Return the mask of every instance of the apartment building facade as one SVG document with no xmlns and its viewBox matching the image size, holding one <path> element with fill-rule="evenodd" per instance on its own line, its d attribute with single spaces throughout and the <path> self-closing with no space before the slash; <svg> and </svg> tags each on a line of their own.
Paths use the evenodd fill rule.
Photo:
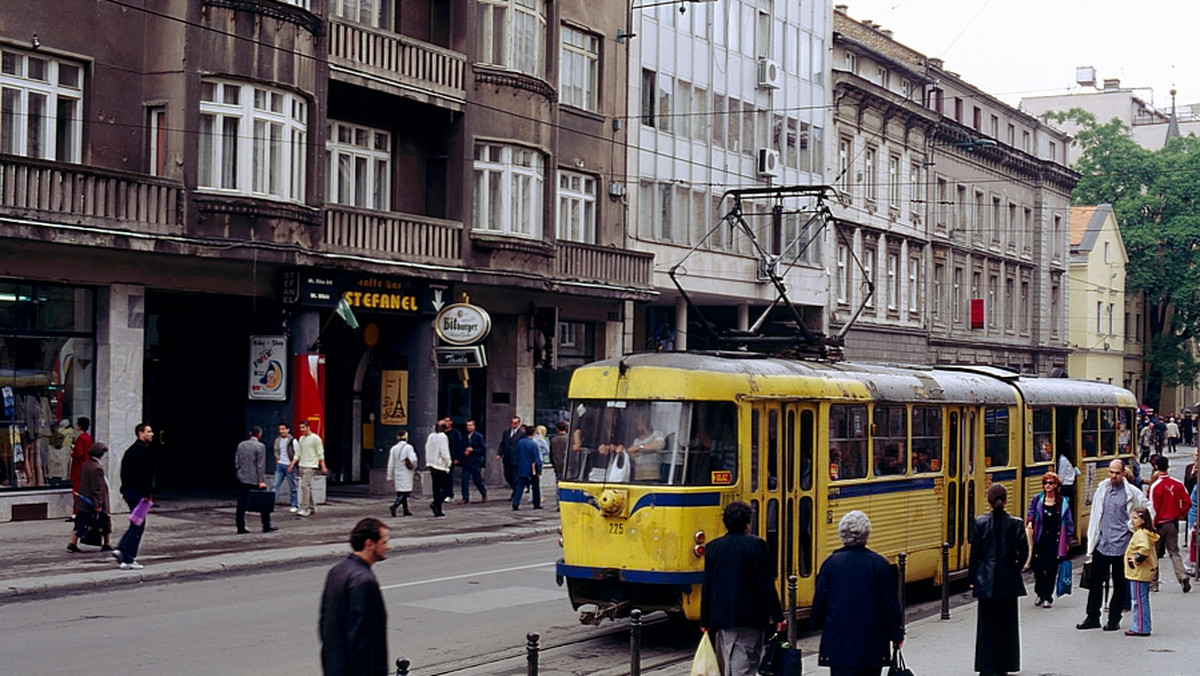
<svg viewBox="0 0 1200 676">
<path fill-rule="evenodd" d="M 231 454 L 248 427 L 310 417 L 324 436 L 333 481 L 367 481 L 400 428 L 420 442 L 438 417 L 473 418 L 495 439 L 511 415 L 552 417 L 561 408 L 569 366 L 624 350 L 635 303 L 652 298 L 651 255 L 624 249 L 624 206 L 612 196 L 626 164 L 621 90 L 626 54 L 614 41 L 626 10 L 604 4 L 531 0 L 417 1 L 204 0 L 130 5 L 97 0 L 33 5 L 6 18 L 0 41 L 0 376 L 8 434 L 0 445 L 0 495 L 18 495 L 17 518 L 70 508 L 63 456 L 71 425 L 80 415 L 93 419 L 93 436 L 110 444 L 109 469 L 113 475 L 139 421 L 155 427 L 161 486 L 219 487 L 231 481 Z M 485 367 L 438 369 L 433 321 L 439 310 L 463 297 L 491 314 Z M 334 311 L 344 297 L 361 326 L 352 330 Z"/>
</svg>

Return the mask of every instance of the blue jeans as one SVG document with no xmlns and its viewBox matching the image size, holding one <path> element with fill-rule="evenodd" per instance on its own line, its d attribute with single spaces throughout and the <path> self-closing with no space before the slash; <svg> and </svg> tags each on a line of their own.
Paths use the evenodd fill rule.
<svg viewBox="0 0 1200 676">
<path fill-rule="evenodd" d="M 124 563 L 131 563 L 135 560 L 139 550 L 142 537 L 144 533 L 146 523 L 145 521 L 140 525 L 135 525 L 130 521 L 129 528 L 122 537 L 117 547 L 121 554 L 120 561 Z M 122 496 L 131 511 L 137 505 L 144 496 L 134 490 L 121 490 Z"/>
<path fill-rule="evenodd" d="M 470 481 L 473 481 L 481 496 L 486 498 L 487 494 L 487 490 L 481 474 L 481 461 L 468 458 L 463 461 L 462 467 L 461 484 L 461 493 L 463 501 L 470 501 L 469 487 Z"/>
<path fill-rule="evenodd" d="M 532 494 L 533 507 L 537 509 L 541 508 L 540 483 L 540 477 L 519 476 L 515 478 L 516 484 L 515 483 L 512 499 L 512 505 L 514 509 L 519 509 L 520 500 L 526 488 L 531 488 Z"/>
<path fill-rule="evenodd" d="M 299 499 L 297 488 L 296 472 L 287 472 L 288 464 L 278 463 L 275 474 L 274 490 L 277 496 L 286 477 L 290 491 L 290 506 L 298 509 Z"/>
</svg>

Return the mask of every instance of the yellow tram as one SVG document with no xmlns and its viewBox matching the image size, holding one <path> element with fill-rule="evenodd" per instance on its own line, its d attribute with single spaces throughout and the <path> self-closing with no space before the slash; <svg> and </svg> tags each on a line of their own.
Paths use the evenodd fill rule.
<svg viewBox="0 0 1200 676">
<path fill-rule="evenodd" d="M 559 483 L 563 556 L 556 570 L 583 622 L 658 610 L 698 620 L 705 542 L 724 533 L 720 515 L 724 505 L 740 498 L 756 508 L 753 532 L 765 538 L 775 557 L 781 593 L 790 574 L 799 577 L 798 607 L 810 607 L 819 563 L 841 544 L 835 527 L 844 512 L 861 508 L 873 521 L 870 547 L 894 562 L 902 551 L 907 554 L 906 581 L 940 581 L 941 547 L 948 542 L 951 578 L 966 574 L 969 524 L 984 508 L 987 485 L 998 481 L 1009 488 L 1010 512 L 1021 515 L 1062 452 L 1081 470 L 1071 501 L 1078 537 L 1085 533 L 1090 497 L 1113 456 L 1128 460 L 1136 402 L 1129 390 L 1101 383 L 1029 377 L 983 366 L 905 367 L 779 359 L 746 352 L 674 353 L 637 354 L 576 369 L 570 387 L 572 418 L 565 472 Z"/>
</svg>

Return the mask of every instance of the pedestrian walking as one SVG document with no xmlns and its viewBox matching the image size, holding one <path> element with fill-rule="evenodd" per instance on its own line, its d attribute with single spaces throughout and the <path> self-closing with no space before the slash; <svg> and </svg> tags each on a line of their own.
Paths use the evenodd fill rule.
<svg viewBox="0 0 1200 676">
<path fill-rule="evenodd" d="M 496 459 L 502 463 L 505 481 L 510 487 L 514 487 L 516 482 L 514 472 L 516 443 L 523 436 L 520 418 L 515 416 L 511 419 L 510 428 L 503 433 L 498 448 Z"/>
<path fill-rule="evenodd" d="M 150 446 L 154 433 L 150 425 L 140 422 L 135 428 L 136 441 L 124 452 L 120 470 L 121 486 L 120 491 L 122 496 L 132 513 L 143 499 L 152 504 L 154 461 Z M 145 531 L 147 519 L 143 517 L 136 523 L 132 520 L 113 553 L 121 569 L 140 569 L 144 566 L 136 560 Z"/>
<path fill-rule="evenodd" d="M 512 497 L 512 507 L 514 511 L 519 510 L 520 500 L 526 489 L 531 490 L 533 509 L 541 509 L 540 477 L 543 467 L 540 449 L 532 437 L 521 437 L 518 441 L 514 454 L 515 458 L 514 472 L 515 482 Z"/>
<path fill-rule="evenodd" d="M 1174 417 L 1170 417 L 1165 426 L 1165 435 L 1170 454 L 1177 452 L 1177 447 L 1180 440 L 1180 428 Z"/>
<path fill-rule="evenodd" d="M 280 423 L 277 428 L 278 435 L 273 444 L 274 455 L 276 462 L 274 489 L 277 497 L 285 479 L 289 488 L 290 512 L 296 514 L 299 510 L 299 498 L 297 487 L 296 474 L 292 467 L 292 462 L 297 454 L 297 441 L 290 435 L 290 429 L 286 423 Z"/>
<path fill-rule="evenodd" d="M 393 484 L 396 495 L 395 501 L 389 508 L 392 517 L 396 517 L 397 507 L 403 507 L 403 516 L 412 516 L 408 503 L 408 499 L 413 489 L 413 480 L 418 460 L 416 453 L 411 444 L 407 442 L 408 436 L 407 431 L 399 431 L 396 436 L 396 443 L 390 448 L 387 469 L 387 477 Z"/>
<path fill-rule="evenodd" d="M 1006 674 L 1020 669 L 1020 638 L 1018 598 L 1026 594 L 1021 572 L 1029 553 L 1028 545 L 1021 520 L 1006 513 L 1007 490 L 1003 484 L 995 483 L 988 488 L 987 499 L 992 511 L 975 518 L 969 566 L 969 575 L 974 597 L 978 599 L 974 670 L 985 676 Z"/>
<path fill-rule="evenodd" d="M 1087 556 L 1084 561 L 1092 564 L 1085 619 L 1075 627 L 1082 630 L 1099 628 L 1104 592 L 1104 582 L 1111 574 L 1112 582 L 1112 595 L 1108 603 L 1108 619 L 1104 626 L 1105 631 L 1114 631 L 1120 628 L 1121 615 L 1126 605 L 1129 589 L 1125 575 L 1124 553 L 1132 535 L 1129 517 L 1135 507 L 1148 505 L 1145 495 L 1127 480 L 1124 463 L 1117 458 L 1109 463 L 1109 478 L 1100 482 L 1093 496 L 1087 534 Z"/>
<path fill-rule="evenodd" d="M 380 587 L 371 567 L 387 558 L 389 534 L 385 524 L 376 518 L 364 518 L 356 524 L 350 536 L 350 542 L 353 552 L 328 572 L 323 590 L 319 618 L 319 632 L 321 643 L 321 662 L 324 676 L 385 676 L 389 673 L 387 642 L 387 614 Z"/>
<path fill-rule="evenodd" d="M 1049 608 L 1053 606 L 1059 564 L 1066 556 L 1075 530 L 1069 501 L 1066 497 L 1059 494 L 1060 481 L 1056 472 L 1048 471 L 1042 477 L 1043 491 L 1031 500 L 1026 514 L 1026 528 L 1032 531 L 1033 544 L 1031 565 L 1035 578 L 1036 606 Z"/>
<path fill-rule="evenodd" d="M 1155 470 L 1152 476 L 1148 496 L 1153 515 L 1152 529 L 1158 534 L 1156 549 L 1156 556 L 1161 559 L 1166 554 L 1172 562 L 1175 575 L 1184 593 L 1190 592 L 1191 584 L 1179 550 L 1179 519 L 1185 518 L 1192 505 L 1191 499 L 1183 483 L 1168 474 L 1169 462 L 1167 456 L 1157 456 Z M 1156 566 L 1150 591 L 1159 591 L 1159 571 Z"/>
<path fill-rule="evenodd" d="M 745 501 L 734 501 L 725 506 L 722 517 L 727 533 L 709 543 L 705 553 L 701 601 L 701 630 L 710 633 L 724 676 L 751 676 L 757 673 L 762 651 L 765 630 L 773 625 L 781 631 L 784 626 L 782 610 L 774 584 L 776 572 L 766 541 L 749 533 L 754 511 Z"/>
<path fill-rule="evenodd" d="M 89 524 L 98 526 L 103 536 L 101 551 L 111 551 L 110 540 L 111 520 L 108 485 L 100 459 L 107 453 L 108 449 L 104 443 L 89 443 L 87 461 L 80 466 L 79 488 L 75 493 L 75 524 L 67 548 L 67 552 L 76 553 L 81 551 L 78 544 Z"/>
<path fill-rule="evenodd" d="M 486 442 L 482 434 L 477 431 L 475 420 L 467 420 L 466 425 L 466 431 L 461 486 L 461 499 L 458 503 L 464 505 L 470 502 L 469 482 L 473 482 L 481 497 L 481 502 L 487 502 L 487 488 L 482 476 L 482 470 L 487 454 Z"/>
<path fill-rule="evenodd" d="M 451 474 L 446 493 L 446 501 L 454 501 L 454 473 L 458 474 L 460 478 L 465 474 L 461 464 L 465 458 L 466 438 L 454 427 L 453 420 L 449 415 L 442 419 L 444 424 L 451 455 Z"/>
<path fill-rule="evenodd" d="M 239 484 L 235 520 L 238 535 L 247 533 L 245 518 L 250 491 L 256 489 L 265 490 L 265 466 L 266 448 L 261 442 L 262 428 L 254 425 L 249 432 L 249 438 L 239 443 L 235 455 L 235 468 Z M 260 513 L 262 532 L 267 533 L 279 530 L 271 524 L 271 512 L 265 510 Z"/>
<path fill-rule="evenodd" d="M 430 472 L 433 498 L 431 508 L 435 517 L 444 517 L 442 506 L 448 495 L 447 487 L 451 480 L 451 458 L 448 439 L 445 433 L 445 424 L 443 420 L 438 420 L 435 426 L 435 430 L 428 436 L 425 448 L 425 462 Z"/>
<path fill-rule="evenodd" d="M 323 475 L 328 473 L 324 458 L 324 449 L 321 437 L 311 431 L 309 421 L 303 420 L 298 423 L 298 429 L 300 436 L 297 442 L 297 452 L 289 467 L 289 471 L 294 471 L 299 467 L 300 477 L 300 492 L 299 515 L 305 517 L 312 515 L 316 512 L 313 490 L 313 482 L 316 474 L 319 470 Z"/>
<path fill-rule="evenodd" d="M 1142 426 L 1139 432 L 1138 439 L 1140 450 L 1139 460 L 1146 463 L 1155 445 L 1155 431 L 1153 423 L 1147 420 Z"/>
<path fill-rule="evenodd" d="M 843 546 L 832 553 L 822 564 L 818 573 L 812 608 L 813 626 L 823 626 L 817 664 L 830 668 L 832 676 L 879 676 L 884 666 L 890 663 L 892 651 L 902 646 L 905 634 L 902 609 L 899 604 L 896 580 L 886 559 L 867 547 L 872 523 L 863 511 L 853 509 L 839 520 L 838 534 Z"/>
<path fill-rule="evenodd" d="M 1149 636 L 1151 632 L 1150 593 L 1151 581 L 1157 578 L 1158 570 L 1158 560 L 1155 551 L 1159 535 L 1153 531 L 1151 511 L 1143 505 L 1132 508 L 1131 523 L 1134 530 L 1124 554 L 1126 570 L 1126 577 L 1130 580 L 1133 620 L 1131 629 L 1125 631 L 1125 635 L 1141 637 Z"/>
<path fill-rule="evenodd" d="M 83 465 L 87 463 L 90 457 L 88 452 L 93 442 L 92 438 L 88 431 L 90 427 L 90 421 L 88 417 L 80 416 L 76 421 L 76 435 L 70 453 L 70 466 L 68 472 L 69 479 L 76 494 L 80 493 L 81 485 L 81 473 Z M 76 514 L 79 506 L 75 506 Z"/>
</svg>

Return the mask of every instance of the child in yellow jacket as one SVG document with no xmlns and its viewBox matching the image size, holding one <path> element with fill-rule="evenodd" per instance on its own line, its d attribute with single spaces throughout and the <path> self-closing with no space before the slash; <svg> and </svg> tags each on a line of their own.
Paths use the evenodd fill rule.
<svg viewBox="0 0 1200 676">
<path fill-rule="evenodd" d="M 1131 522 L 1135 530 L 1125 553 L 1126 568 L 1125 574 L 1131 586 L 1133 610 L 1133 627 L 1124 633 L 1128 636 L 1149 636 L 1151 632 L 1151 618 L 1149 600 L 1150 583 L 1155 579 L 1158 566 L 1155 545 L 1160 536 L 1153 530 L 1153 521 L 1148 508 L 1144 506 L 1139 506 L 1132 509 Z"/>
</svg>

